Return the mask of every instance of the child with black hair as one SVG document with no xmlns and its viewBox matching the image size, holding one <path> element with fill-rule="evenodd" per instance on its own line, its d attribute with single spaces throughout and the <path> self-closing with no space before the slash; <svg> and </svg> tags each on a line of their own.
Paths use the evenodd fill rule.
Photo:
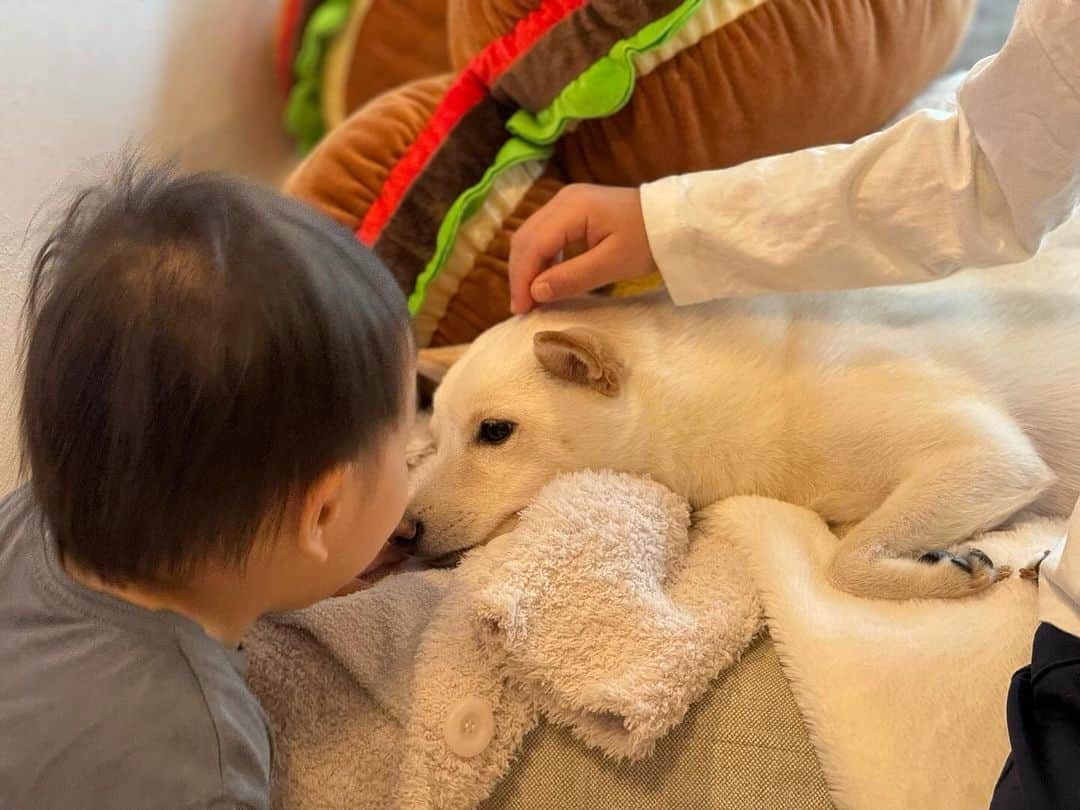
<svg viewBox="0 0 1080 810">
<path fill-rule="evenodd" d="M 23 452 L 33 478 L 0 504 L 0 805 L 5 807 L 156 808 L 267 807 L 270 763 L 268 722 L 245 682 L 241 637 L 265 612 L 302 607 L 338 591 L 371 561 L 401 518 L 406 500 L 405 444 L 414 405 L 414 350 L 404 295 L 380 262 L 344 229 L 294 201 L 220 175 L 176 176 L 163 169 L 140 171 L 128 166 L 112 185 L 81 194 L 38 255 L 31 278 L 22 411 Z"/>
</svg>

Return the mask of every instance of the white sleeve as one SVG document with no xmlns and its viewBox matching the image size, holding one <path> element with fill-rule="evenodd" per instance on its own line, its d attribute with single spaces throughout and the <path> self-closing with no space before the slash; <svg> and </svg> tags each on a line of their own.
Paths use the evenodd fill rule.
<svg viewBox="0 0 1080 810">
<path fill-rule="evenodd" d="M 1039 621 L 1052 624 L 1062 631 L 1080 637 L 1080 502 L 1078 502 L 1071 518 L 1066 536 L 1055 547 L 1041 565 L 1039 577 Z"/>
<path fill-rule="evenodd" d="M 851 145 L 829 146 L 761 159 L 727 169 L 666 178 L 642 187 L 642 204 L 650 246 L 672 297 L 679 304 L 769 292 L 837 289 L 927 281 L 966 267 L 1016 262 L 1036 252 L 1043 237 L 1070 216 L 1080 200 L 1080 2 L 1076 0 L 1021 0 L 1014 26 L 1002 52 L 977 64 L 961 84 L 955 112 L 920 111 Z"/>
</svg>

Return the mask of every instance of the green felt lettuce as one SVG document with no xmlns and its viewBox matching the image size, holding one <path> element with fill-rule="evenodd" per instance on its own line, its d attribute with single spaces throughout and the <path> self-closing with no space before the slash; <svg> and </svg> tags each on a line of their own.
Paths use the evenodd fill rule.
<svg viewBox="0 0 1080 810">
<path fill-rule="evenodd" d="M 352 0 L 324 0 L 308 19 L 293 66 L 295 81 L 287 100 L 284 118 L 285 128 L 295 138 L 302 153 L 309 151 L 321 138 L 326 131 L 321 106 L 321 75 L 324 62 L 331 42 L 347 26 Z"/>
<path fill-rule="evenodd" d="M 438 232 L 435 251 L 417 280 L 408 302 L 410 313 L 415 316 L 422 308 L 428 287 L 445 265 L 455 244 L 458 233 L 463 223 L 475 214 L 483 205 L 497 177 L 508 168 L 530 160 L 546 159 L 552 151 L 551 147 L 534 144 L 512 137 L 501 148 L 494 161 L 486 171 L 480 182 L 469 188 L 455 199 L 442 221 Z"/>
<path fill-rule="evenodd" d="M 535 113 L 520 108 L 508 121 L 507 129 L 518 137 L 535 144 L 555 144 L 571 122 L 607 117 L 621 109 L 631 99 L 637 78 L 633 56 L 657 49 L 672 39 L 700 7 L 704 0 L 685 0 L 675 10 L 645 26 L 633 35 L 614 44 L 607 54 L 592 64 L 565 87 L 549 106 Z"/>
</svg>

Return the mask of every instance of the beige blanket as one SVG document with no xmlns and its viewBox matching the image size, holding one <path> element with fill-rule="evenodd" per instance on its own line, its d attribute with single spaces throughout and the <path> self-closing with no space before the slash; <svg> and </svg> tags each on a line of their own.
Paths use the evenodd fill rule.
<svg viewBox="0 0 1080 810">
<path fill-rule="evenodd" d="M 837 540 L 815 514 L 777 501 L 733 497 L 703 512 L 687 533 L 685 503 L 655 484 L 606 473 L 583 473 L 557 480 L 525 515 L 518 532 L 470 554 L 457 570 L 399 574 L 366 591 L 261 625 L 248 643 L 253 653 L 252 682 L 275 724 L 275 801 L 281 807 L 468 807 L 482 800 L 508 771 L 526 733 L 542 716 L 568 727 L 577 738 L 614 756 L 644 757 L 720 670 L 731 664 L 758 627 L 757 589 L 786 672 L 838 808 L 984 808 L 1007 752 L 1003 702 L 1011 673 L 1026 662 L 1035 619 L 1035 587 L 1015 577 L 967 600 L 896 603 L 855 598 L 831 588 L 824 574 Z M 1060 523 L 1038 520 L 977 541 L 997 561 L 1018 567 L 1060 535 Z M 472 756 L 463 756 L 451 722 L 465 703 L 474 725 L 483 725 L 476 704 L 491 715 L 491 739 Z"/>
<path fill-rule="evenodd" d="M 718 533 L 709 514 L 699 514 L 691 529 L 687 503 L 657 484 L 613 473 L 587 472 L 565 476 L 550 484 L 524 513 L 516 531 L 470 553 L 455 571 L 408 572 L 384 579 L 373 588 L 262 624 L 247 642 L 253 658 L 250 680 L 275 725 L 275 799 L 281 807 L 470 808 L 486 797 L 507 771 L 526 734 L 542 716 L 568 727 L 580 739 L 614 757 L 647 757 L 657 740 L 678 723 L 712 678 L 735 660 L 759 628 L 760 608 L 735 548 Z"/>
</svg>

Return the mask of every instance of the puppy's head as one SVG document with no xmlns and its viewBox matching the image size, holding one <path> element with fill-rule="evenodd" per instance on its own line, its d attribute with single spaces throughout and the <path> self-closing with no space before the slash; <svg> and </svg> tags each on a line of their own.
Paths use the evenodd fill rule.
<svg viewBox="0 0 1080 810">
<path fill-rule="evenodd" d="M 513 528 L 518 514 L 548 481 L 560 472 L 613 465 L 613 439 L 620 434 L 625 406 L 626 367 L 614 340 L 597 328 L 555 321 L 541 314 L 507 321 L 481 336 L 447 372 L 435 394 L 430 429 L 435 451 L 418 473 L 409 515 L 424 526 L 416 545 L 416 554 L 431 559 L 448 558 Z"/>
</svg>

